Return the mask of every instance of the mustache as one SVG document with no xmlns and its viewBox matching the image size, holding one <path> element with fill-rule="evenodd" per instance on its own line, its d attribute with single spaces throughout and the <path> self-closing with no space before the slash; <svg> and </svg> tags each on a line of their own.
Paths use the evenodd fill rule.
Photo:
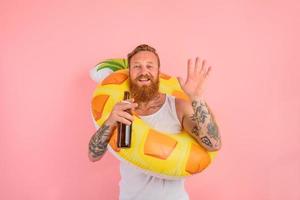
<svg viewBox="0 0 300 200">
<path fill-rule="evenodd" d="M 139 79 L 143 78 L 153 80 L 153 76 L 146 74 L 147 75 L 142 75 L 138 76 L 135 80 L 137 81 Z"/>
</svg>

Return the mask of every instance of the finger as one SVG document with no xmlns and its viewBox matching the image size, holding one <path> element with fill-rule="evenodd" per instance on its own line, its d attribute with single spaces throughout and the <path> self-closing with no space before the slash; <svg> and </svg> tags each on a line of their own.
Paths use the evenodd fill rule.
<svg viewBox="0 0 300 200">
<path fill-rule="evenodd" d="M 117 120 L 115 121 L 128 125 L 130 125 L 132 122 L 122 117 L 117 117 Z"/>
<path fill-rule="evenodd" d="M 201 67 L 200 59 L 201 58 L 197 57 L 196 58 L 195 64 L 194 73 L 198 73 L 200 71 Z"/>
<path fill-rule="evenodd" d="M 181 77 L 177 77 L 179 83 L 181 87 L 182 89 L 184 85 L 184 82 L 182 78 Z"/>
<path fill-rule="evenodd" d="M 210 65 L 207 71 L 205 76 L 208 76 L 210 72 L 212 67 Z"/>
<path fill-rule="evenodd" d="M 123 111 L 117 113 L 118 116 L 127 119 L 125 120 L 133 121 L 133 116 L 127 112 Z"/>
<path fill-rule="evenodd" d="M 208 62 L 204 59 L 202 62 L 200 72 L 204 74 L 206 73 L 206 67 L 205 67 L 207 63 Z"/>
<path fill-rule="evenodd" d="M 188 59 L 188 65 L 187 63 L 188 67 L 187 79 L 185 80 L 187 80 L 193 75 L 191 74 L 195 72 L 193 72 L 192 59 Z"/>
<path fill-rule="evenodd" d="M 131 107 L 131 112 L 134 112 L 137 107 L 138 109 L 138 103 L 135 103 L 134 107 L 132 109 Z"/>
<path fill-rule="evenodd" d="M 121 102 L 125 102 L 132 103 L 134 102 L 134 98 L 132 98 L 125 100 L 121 101 Z"/>
<path fill-rule="evenodd" d="M 130 100 L 132 104 L 134 102 L 134 98 L 132 98 Z"/>
<path fill-rule="evenodd" d="M 138 104 L 136 103 L 128 103 L 124 105 L 123 110 L 132 109 L 136 108 L 137 106 L 138 108 Z"/>
<path fill-rule="evenodd" d="M 123 102 L 123 101 L 119 103 L 118 104 L 118 110 L 123 110 L 124 112 L 124 110 L 136 108 L 138 105 L 137 103 Z"/>
</svg>

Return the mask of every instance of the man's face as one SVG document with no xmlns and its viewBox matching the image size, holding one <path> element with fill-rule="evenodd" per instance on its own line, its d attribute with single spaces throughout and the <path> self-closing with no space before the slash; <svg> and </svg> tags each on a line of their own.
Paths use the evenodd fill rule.
<svg viewBox="0 0 300 200">
<path fill-rule="evenodd" d="M 133 98 L 138 102 L 146 102 L 150 100 L 151 100 L 151 98 L 157 94 L 159 86 L 159 69 L 158 62 L 157 58 L 155 54 L 149 51 L 141 51 L 133 56 L 131 59 L 130 64 L 129 74 L 130 78 L 130 88 L 132 95 Z"/>
</svg>

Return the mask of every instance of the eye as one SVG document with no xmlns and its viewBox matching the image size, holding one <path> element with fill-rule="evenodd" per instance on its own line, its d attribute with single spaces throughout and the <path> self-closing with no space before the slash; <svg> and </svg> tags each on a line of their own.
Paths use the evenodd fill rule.
<svg viewBox="0 0 300 200">
<path fill-rule="evenodd" d="M 149 69 L 152 69 L 154 67 L 151 65 L 147 65 L 148 70 Z"/>
<path fill-rule="evenodd" d="M 133 67 L 136 69 L 140 68 L 142 66 L 138 65 L 134 65 Z"/>
</svg>

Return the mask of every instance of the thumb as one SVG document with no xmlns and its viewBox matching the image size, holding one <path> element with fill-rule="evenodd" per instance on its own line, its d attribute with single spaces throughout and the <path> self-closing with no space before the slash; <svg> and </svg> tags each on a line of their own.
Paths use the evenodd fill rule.
<svg viewBox="0 0 300 200">
<path fill-rule="evenodd" d="M 128 101 L 131 103 L 134 103 L 134 98 L 130 98 Z"/>
<path fill-rule="evenodd" d="M 178 80 L 181 87 L 183 88 L 184 84 L 184 82 L 182 78 L 181 77 L 177 77 Z"/>
</svg>

